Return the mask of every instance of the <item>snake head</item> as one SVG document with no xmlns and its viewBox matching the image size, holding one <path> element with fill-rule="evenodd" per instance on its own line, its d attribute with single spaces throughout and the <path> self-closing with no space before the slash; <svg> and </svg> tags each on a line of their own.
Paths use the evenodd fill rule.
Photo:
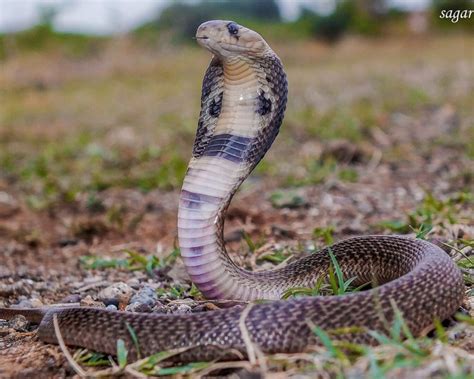
<svg viewBox="0 0 474 379">
<path fill-rule="evenodd" d="M 244 56 L 263 56 L 272 50 L 260 34 L 236 23 L 232 21 L 220 20 L 213 20 L 205 22 L 198 27 L 196 34 L 196 38 L 199 44 L 207 49 L 220 58 L 226 59 Z"/>
</svg>

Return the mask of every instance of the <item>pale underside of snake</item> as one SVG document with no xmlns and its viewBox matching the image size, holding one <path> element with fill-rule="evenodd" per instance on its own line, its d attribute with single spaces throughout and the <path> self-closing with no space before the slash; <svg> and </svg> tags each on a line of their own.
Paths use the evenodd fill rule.
<svg viewBox="0 0 474 379">
<path fill-rule="evenodd" d="M 235 265 L 224 248 L 223 228 L 226 211 L 235 192 L 273 143 L 282 122 L 287 100 L 287 80 L 281 61 L 259 34 L 233 22 L 216 20 L 203 23 L 196 32 L 197 42 L 214 54 L 203 81 L 200 116 L 193 151 L 181 193 L 178 217 L 178 231 L 181 254 L 189 276 L 207 298 L 248 300 L 269 299 L 274 301 L 253 304 L 243 320 L 244 307 L 182 315 L 142 314 L 90 308 L 0 309 L 0 318 L 10 318 L 19 313 L 39 323 L 38 336 L 45 343 L 58 343 L 52 320 L 56 316 L 62 337 L 67 345 L 84 347 L 109 354 L 116 354 L 116 340 L 124 339 L 130 356 L 137 356 L 136 346 L 131 337 L 130 328 L 135 332 L 141 355 L 146 356 L 160 351 L 188 348 L 177 357 L 180 361 L 222 359 L 235 359 L 246 355 L 246 347 L 239 322 L 243 321 L 251 341 L 266 353 L 299 352 L 319 342 L 309 325 L 316 325 L 327 331 L 339 330 L 332 338 L 364 343 L 376 343 L 368 331 L 387 332 L 398 308 L 412 332 L 417 335 L 432 325 L 434 319 L 444 319 L 453 314 L 462 302 L 464 287 L 461 274 L 448 255 L 438 247 L 426 241 L 399 236 L 368 236 L 352 238 L 330 246 L 346 278 L 356 277 L 354 284 L 377 283 L 378 287 L 341 296 L 322 296 L 301 298 L 286 301 L 278 300 L 285 291 L 293 287 L 313 286 L 318 277 L 326 276 L 330 264 L 329 247 L 274 271 L 250 272 Z"/>
</svg>

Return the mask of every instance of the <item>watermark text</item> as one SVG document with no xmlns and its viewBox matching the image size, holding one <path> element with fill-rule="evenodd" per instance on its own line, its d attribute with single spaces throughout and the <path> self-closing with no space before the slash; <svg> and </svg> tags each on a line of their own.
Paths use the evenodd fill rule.
<svg viewBox="0 0 474 379">
<path fill-rule="evenodd" d="M 456 23 L 461 19 L 470 19 L 472 14 L 473 16 L 474 14 L 474 10 L 441 10 L 441 12 L 439 18 L 444 19 L 450 19 L 452 23 Z"/>
</svg>

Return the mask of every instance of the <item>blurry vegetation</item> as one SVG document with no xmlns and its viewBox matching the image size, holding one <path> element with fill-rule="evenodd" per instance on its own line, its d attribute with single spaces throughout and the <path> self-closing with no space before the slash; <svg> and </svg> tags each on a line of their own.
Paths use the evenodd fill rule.
<svg viewBox="0 0 474 379">
<path fill-rule="evenodd" d="M 101 270 L 110 268 L 117 269 L 121 269 L 131 271 L 145 271 L 151 275 L 155 269 L 160 269 L 172 265 L 176 260 L 179 255 L 179 249 L 175 249 L 168 255 L 161 259 L 154 255 L 148 255 L 146 256 L 136 251 L 127 249 L 123 251 L 128 255 L 124 258 L 107 258 L 89 255 L 80 257 L 79 263 L 86 269 L 93 270 Z"/>
<path fill-rule="evenodd" d="M 471 208 L 474 204 L 474 197 L 472 193 L 468 192 L 462 192 L 456 193 L 443 200 L 438 199 L 428 192 L 419 206 L 414 211 L 410 212 L 406 215 L 406 220 L 398 220 L 386 221 L 379 224 L 381 226 L 397 233 L 406 233 L 430 230 L 434 226 L 447 229 L 451 225 L 468 223 L 468 220 L 461 218 L 462 210 Z"/>
<path fill-rule="evenodd" d="M 396 14 L 387 12 L 388 8 L 383 0 L 360 0 L 356 1 L 336 0 L 334 10 L 324 15 L 316 13 L 308 8 L 303 9 L 298 19 L 292 22 L 282 22 L 280 12 L 274 0 L 267 0 L 255 1 L 249 0 L 216 2 L 208 0 L 191 4 L 178 2 L 171 5 L 162 12 L 157 19 L 137 29 L 136 33 L 140 36 L 156 36 L 157 31 L 171 31 L 172 35 L 184 41 L 190 41 L 200 23 L 212 19 L 231 19 L 248 26 L 262 29 L 271 30 L 272 37 L 293 38 L 319 38 L 329 42 L 335 42 L 346 33 L 351 32 L 367 35 L 376 35 L 380 33 L 383 25 L 389 17 Z"/>
<path fill-rule="evenodd" d="M 0 59 L 26 51 L 31 51 L 36 52 L 44 50 L 53 49 L 62 52 L 64 55 L 75 58 L 89 55 L 97 53 L 108 39 L 107 37 L 89 36 L 79 34 L 58 32 L 53 29 L 53 21 L 55 16 L 59 10 L 53 6 L 40 7 L 40 20 L 38 24 L 29 29 L 15 33 L 9 34 L 0 34 Z"/>
<path fill-rule="evenodd" d="M 218 1 L 202 0 L 196 2 L 174 1 L 151 21 L 145 23 L 132 32 L 129 37 L 154 45 L 163 39 L 170 39 L 174 42 L 191 42 L 198 25 L 206 20 L 215 19 L 231 19 L 250 27 L 262 31 L 276 39 L 306 39 L 315 38 L 330 42 L 335 42 L 348 33 L 359 34 L 367 36 L 378 36 L 402 29 L 408 32 L 411 16 L 408 12 L 392 7 L 387 0 L 334 0 L 334 9 L 327 14 L 320 14 L 308 8 L 304 8 L 296 21 L 283 22 L 276 0 L 241 0 L 237 1 L 227 0 Z M 30 29 L 12 34 L 0 35 L 0 59 L 28 50 L 36 51 L 52 48 L 63 52 L 66 56 L 81 57 L 97 53 L 109 38 L 57 32 L 53 27 L 55 15 L 62 10 L 58 6 L 50 5 L 42 8 L 40 22 Z M 468 10 L 472 3 L 468 0 L 433 0 L 433 6 L 420 14 L 430 22 L 430 28 L 474 29 L 474 24 L 471 19 L 460 18 L 455 24 L 449 19 L 439 17 L 442 10 Z"/>
<path fill-rule="evenodd" d="M 195 3 L 191 3 L 174 2 L 159 15 L 156 20 L 146 24 L 136 30 L 136 34 L 140 36 L 153 35 L 157 32 L 166 30 L 171 31 L 174 36 L 180 39 L 189 41 L 195 34 L 197 28 L 202 22 L 213 19 L 229 19 L 230 17 L 239 22 L 250 21 L 267 22 L 280 22 L 281 19 L 278 7 L 274 0 L 260 0 L 220 1 L 205 0 Z"/>
<path fill-rule="evenodd" d="M 348 29 L 351 21 L 351 15 L 350 10 L 351 4 L 347 2 L 340 2 L 336 7 L 335 11 L 328 15 L 320 15 L 308 9 L 304 9 L 298 23 L 300 27 L 306 28 L 311 36 L 320 37 L 328 41 L 335 41 L 341 37 Z"/>
<path fill-rule="evenodd" d="M 24 190 L 29 193 L 28 204 L 34 209 L 44 209 L 57 202 L 73 202 L 79 193 L 85 191 L 91 194 L 112 187 L 119 187 L 138 188 L 145 192 L 155 188 L 168 189 L 174 189 L 180 185 L 186 169 L 187 161 L 172 149 L 158 150 L 151 147 L 143 150 L 138 150 L 135 154 L 123 156 L 123 152 L 118 149 L 108 149 L 91 141 L 92 136 L 84 133 L 80 137 L 76 136 L 61 143 L 53 142 L 46 145 L 38 154 L 31 156 L 26 156 L 22 153 L 6 150 L 0 151 L 0 166 L 2 166 L 2 175 L 16 181 L 20 181 Z"/>
<path fill-rule="evenodd" d="M 374 0 L 356 1 L 338 0 L 334 9 L 329 15 L 320 15 L 308 9 L 304 9 L 299 19 L 295 24 L 299 27 L 307 30 L 311 36 L 333 42 L 339 39 L 348 32 L 352 32 L 365 35 L 377 35 L 381 33 L 382 27 L 387 20 L 389 15 L 387 9 L 383 0 Z"/>
</svg>

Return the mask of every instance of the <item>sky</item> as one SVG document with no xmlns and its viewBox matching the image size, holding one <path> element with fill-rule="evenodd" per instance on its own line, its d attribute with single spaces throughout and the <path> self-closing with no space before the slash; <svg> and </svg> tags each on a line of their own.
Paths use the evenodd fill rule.
<svg viewBox="0 0 474 379">
<path fill-rule="evenodd" d="M 170 0 L 0 0 L 0 32 L 10 32 L 25 29 L 37 23 L 39 19 L 41 8 L 53 5 L 59 7 L 59 14 L 55 17 L 53 25 L 59 31 L 76 32 L 90 34 L 101 34 L 105 35 L 125 32 L 151 19 L 170 3 Z M 297 18 L 302 7 L 307 7 L 322 13 L 329 13 L 334 7 L 334 0 L 276 0 L 285 19 L 292 20 Z M 406 9 L 422 9 L 428 5 L 431 0 L 388 0 L 394 5 Z"/>
</svg>

